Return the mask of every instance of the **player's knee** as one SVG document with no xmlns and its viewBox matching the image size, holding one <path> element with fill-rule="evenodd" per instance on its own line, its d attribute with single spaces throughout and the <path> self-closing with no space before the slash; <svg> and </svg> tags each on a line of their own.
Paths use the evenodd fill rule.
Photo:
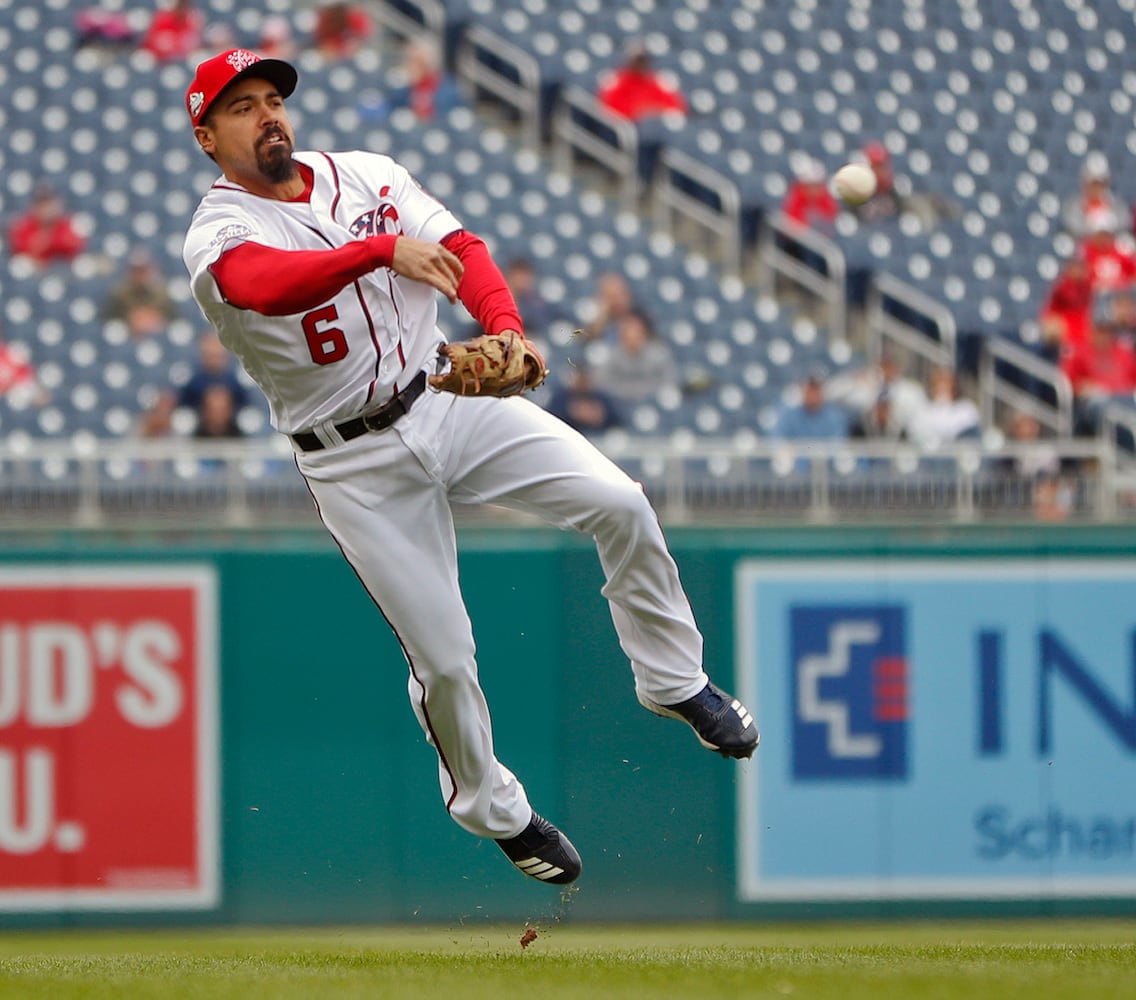
<svg viewBox="0 0 1136 1000">
<path fill-rule="evenodd" d="M 657 523 L 657 517 L 640 484 L 628 479 L 626 482 L 614 482 L 607 484 L 598 507 L 597 527 L 602 524 L 609 525 L 621 532 L 636 532 L 639 526 L 643 524 L 653 525 Z"/>
<path fill-rule="evenodd" d="M 433 697 L 451 697 L 465 688 L 478 685 L 475 669 L 472 658 L 467 659 L 455 657 L 431 664 L 423 680 L 427 693 L 428 700 Z"/>
</svg>

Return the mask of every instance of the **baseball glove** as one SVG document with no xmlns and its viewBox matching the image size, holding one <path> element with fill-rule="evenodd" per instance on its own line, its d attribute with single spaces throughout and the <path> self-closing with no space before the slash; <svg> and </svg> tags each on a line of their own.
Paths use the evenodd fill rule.
<svg viewBox="0 0 1136 1000">
<path fill-rule="evenodd" d="M 438 352 L 440 365 L 449 362 L 449 371 L 429 376 L 429 384 L 435 389 L 466 396 L 512 396 L 536 388 L 545 380 L 548 370 L 541 354 L 532 344 L 515 331 L 505 331 L 499 334 L 484 334 L 468 340 L 440 345 Z"/>
</svg>

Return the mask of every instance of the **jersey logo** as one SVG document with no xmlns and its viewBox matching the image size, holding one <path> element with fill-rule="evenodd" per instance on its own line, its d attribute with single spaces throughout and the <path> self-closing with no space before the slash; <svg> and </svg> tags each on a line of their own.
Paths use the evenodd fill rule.
<svg viewBox="0 0 1136 1000">
<path fill-rule="evenodd" d="M 359 239 L 382 234 L 401 234 L 402 230 L 399 220 L 399 214 L 394 205 L 386 201 L 381 201 L 379 206 L 360 215 L 348 227 L 353 236 Z M 380 191 L 380 196 L 386 196 L 390 189 L 385 185 Z"/>
<path fill-rule="evenodd" d="M 210 247 L 216 247 L 232 240 L 240 240 L 252 235 L 253 231 L 251 227 L 241 223 L 233 223 L 224 226 L 217 233 L 210 242 Z"/>
</svg>

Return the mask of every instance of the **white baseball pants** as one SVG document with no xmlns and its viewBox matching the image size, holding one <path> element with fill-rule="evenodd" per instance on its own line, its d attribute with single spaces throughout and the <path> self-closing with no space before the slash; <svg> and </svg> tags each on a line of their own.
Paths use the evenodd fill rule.
<svg viewBox="0 0 1136 1000">
<path fill-rule="evenodd" d="M 515 836 L 526 826 L 532 813 L 522 784 L 495 756 L 488 708 L 478 680 L 473 631 L 459 588 L 456 539 L 451 505 L 489 503 L 535 514 L 552 524 L 592 535 L 606 580 L 602 593 L 608 600 L 621 647 L 631 662 L 637 693 L 659 704 L 674 703 L 695 695 L 708 681 L 702 667 L 702 639 L 656 516 L 640 487 L 581 435 L 527 399 L 463 398 L 427 391 L 393 427 L 319 451 L 297 454 L 297 463 L 310 488 L 323 521 L 399 639 L 410 667 L 409 695 L 418 720 L 437 753 L 442 794 L 452 818 L 472 834 L 495 838 Z"/>
</svg>

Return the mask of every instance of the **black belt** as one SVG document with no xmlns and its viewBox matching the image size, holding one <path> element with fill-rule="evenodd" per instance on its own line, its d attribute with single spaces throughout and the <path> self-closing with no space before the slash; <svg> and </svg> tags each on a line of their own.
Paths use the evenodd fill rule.
<svg viewBox="0 0 1136 1000">
<path fill-rule="evenodd" d="M 422 370 L 405 389 L 374 410 L 335 426 L 335 431 L 345 441 L 353 439 L 369 431 L 381 431 L 390 427 L 408 411 L 415 400 L 422 394 L 426 387 L 426 373 Z M 291 435 L 293 441 L 302 451 L 313 451 L 325 449 L 325 445 L 313 431 L 303 431 Z"/>
</svg>

